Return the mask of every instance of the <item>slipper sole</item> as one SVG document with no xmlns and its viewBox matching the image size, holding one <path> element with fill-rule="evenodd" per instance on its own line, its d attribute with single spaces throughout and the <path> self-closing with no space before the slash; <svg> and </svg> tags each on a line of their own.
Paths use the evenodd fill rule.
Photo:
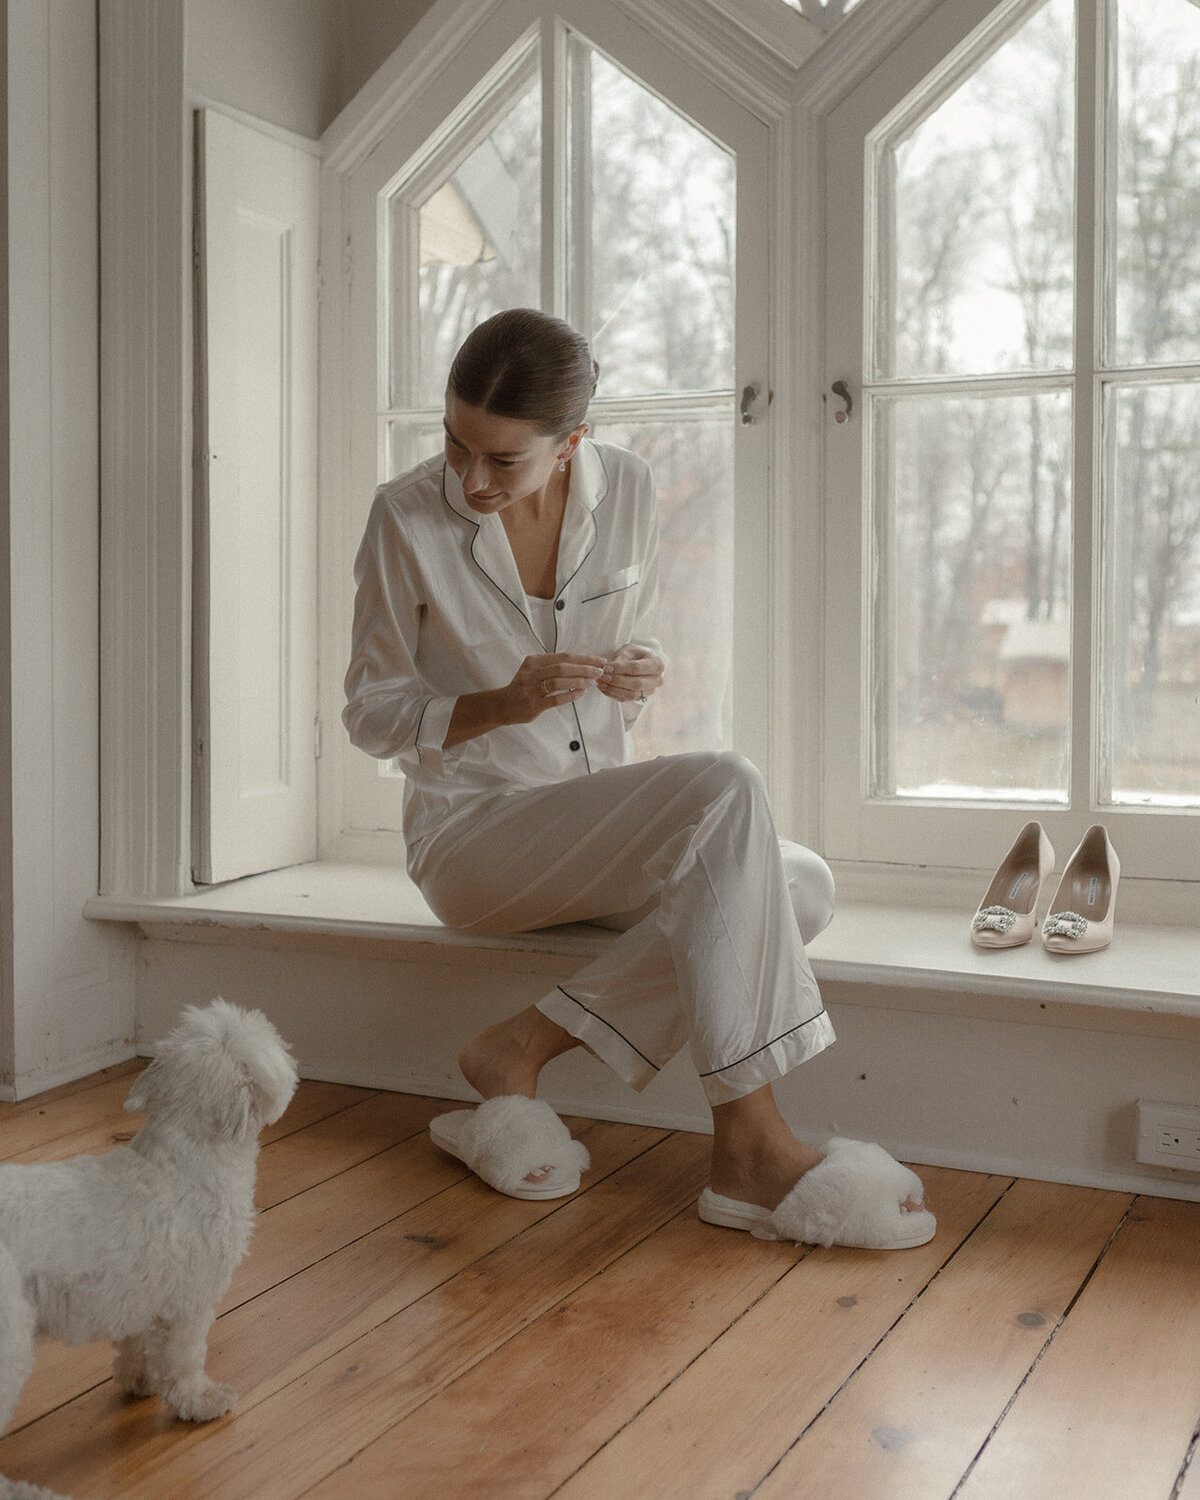
<svg viewBox="0 0 1200 1500">
<path fill-rule="evenodd" d="M 717 1226 L 745 1231 L 758 1238 L 775 1241 L 791 1238 L 777 1232 L 773 1226 L 774 1212 L 761 1206 L 730 1199 L 705 1189 L 697 1204 L 698 1215 L 702 1221 Z M 917 1221 L 908 1235 L 899 1235 L 883 1244 L 866 1244 L 840 1239 L 834 1243 L 843 1248 L 890 1250 L 914 1248 L 929 1242 L 936 1234 L 936 1218 L 927 1210 L 912 1210 L 906 1217 Z"/>
</svg>

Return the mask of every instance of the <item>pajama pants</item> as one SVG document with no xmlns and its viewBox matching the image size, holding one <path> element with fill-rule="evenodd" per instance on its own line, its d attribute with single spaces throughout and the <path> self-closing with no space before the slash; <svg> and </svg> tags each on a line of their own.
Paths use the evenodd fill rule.
<svg viewBox="0 0 1200 1500">
<path fill-rule="evenodd" d="M 537 1007 L 639 1090 L 686 1044 L 710 1104 L 725 1104 L 768 1084 L 829 1045 L 835 1038 L 803 947 L 832 917 L 833 878 L 820 856 L 777 838 L 762 778 L 750 762 L 733 752 L 695 752 L 599 771 L 587 777 L 504 795 L 458 813 L 414 851 L 411 870 L 432 910 L 449 926 L 477 933 L 514 933 L 566 922 L 594 921 L 620 932 L 606 951 L 540 1001 Z"/>
</svg>

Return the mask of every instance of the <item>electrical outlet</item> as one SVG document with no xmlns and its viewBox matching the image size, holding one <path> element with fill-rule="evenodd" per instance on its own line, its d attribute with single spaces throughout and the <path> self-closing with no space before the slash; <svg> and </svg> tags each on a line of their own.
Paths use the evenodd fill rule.
<svg viewBox="0 0 1200 1500">
<path fill-rule="evenodd" d="M 1138 1147 L 1136 1160 L 1142 1163 L 1196 1172 L 1200 1172 L 1200 1107 L 1143 1100 L 1138 1100 Z"/>
</svg>

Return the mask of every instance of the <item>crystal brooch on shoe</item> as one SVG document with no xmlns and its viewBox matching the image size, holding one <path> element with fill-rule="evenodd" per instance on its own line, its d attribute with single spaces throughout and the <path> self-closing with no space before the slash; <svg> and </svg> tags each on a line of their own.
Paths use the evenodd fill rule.
<svg viewBox="0 0 1200 1500">
<path fill-rule="evenodd" d="M 1043 925 L 1043 936 L 1063 936 L 1074 939 L 1082 937 L 1088 925 L 1087 920 L 1080 915 L 1070 911 L 1063 911 L 1048 917 Z"/>
<path fill-rule="evenodd" d="M 1016 924 L 1016 915 L 1013 910 L 999 905 L 994 905 L 982 909 L 976 914 L 972 922 L 972 930 L 977 931 L 992 930 L 1006 935 Z"/>
</svg>

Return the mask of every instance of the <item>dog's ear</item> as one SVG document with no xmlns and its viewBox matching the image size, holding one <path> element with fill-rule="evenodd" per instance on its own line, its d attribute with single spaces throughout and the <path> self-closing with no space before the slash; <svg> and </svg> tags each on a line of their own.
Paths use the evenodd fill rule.
<svg viewBox="0 0 1200 1500">
<path fill-rule="evenodd" d="M 215 1126 L 218 1134 L 224 1139 L 240 1142 L 257 1133 L 260 1123 L 253 1109 L 253 1091 L 249 1078 L 243 1076 L 225 1090 L 219 1101 L 214 1103 L 213 1112 Z"/>
<path fill-rule="evenodd" d="M 157 1061 L 151 1061 L 143 1070 L 133 1085 L 124 1105 L 125 1109 L 132 1113 L 143 1113 L 147 1111 L 155 1094 L 159 1076 Z"/>
</svg>

